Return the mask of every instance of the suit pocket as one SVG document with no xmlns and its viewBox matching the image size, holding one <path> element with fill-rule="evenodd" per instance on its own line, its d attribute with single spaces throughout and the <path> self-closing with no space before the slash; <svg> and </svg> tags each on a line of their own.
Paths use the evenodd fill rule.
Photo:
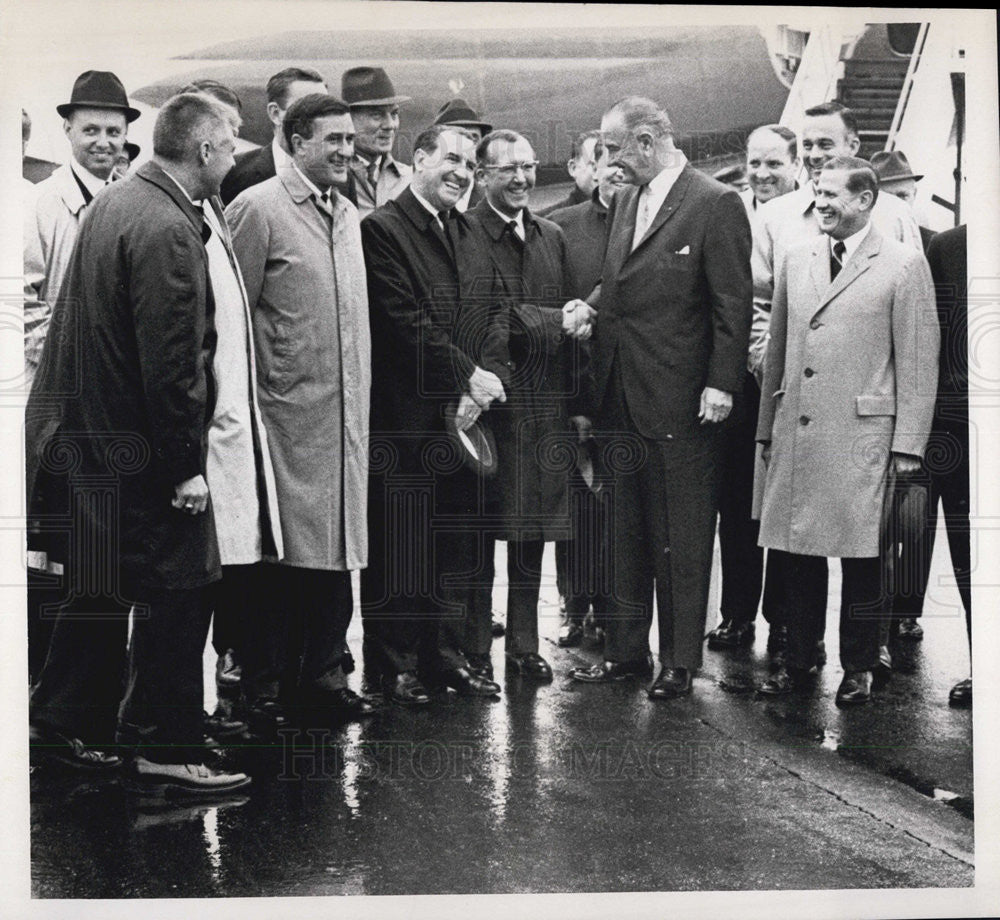
<svg viewBox="0 0 1000 920">
<path fill-rule="evenodd" d="M 657 259 L 661 268 L 672 271 L 691 272 L 695 270 L 696 261 L 691 254 L 680 254 L 676 252 L 667 251 L 659 253 Z"/>
<path fill-rule="evenodd" d="M 895 397 L 883 395 L 861 395 L 856 397 L 856 412 L 858 416 L 895 416 L 896 412 Z"/>
</svg>

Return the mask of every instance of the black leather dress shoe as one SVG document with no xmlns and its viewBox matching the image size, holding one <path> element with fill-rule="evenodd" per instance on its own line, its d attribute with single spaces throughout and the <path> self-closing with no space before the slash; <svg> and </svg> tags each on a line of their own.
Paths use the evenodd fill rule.
<svg viewBox="0 0 1000 920">
<path fill-rule="evenodd" d="M 816 674 L 816 668 L 809 671 L 783 665 L 758 687 L 758 691 L 764 696 L 778 696 L 790 694 L 796 691 L 810 689 L 814 684 L 813 678 Z"/>
<path fill-rule="evenodd" d="M 232 708 L 225 706 L 220 703 L 212 714 L 205 713 L 203 717 L 203 730 L 206 735 L 219 741 L 239 736 L 246 732 L 248 725 L 245 721 L 234 716 Z"/>
<path fill-rule="evenodd" d="M 692 676 L 690 670 L 685 668 L 662 668 L 659 674 L 649 688 L 647 692 L 650 699 L 659 700 L 673 699 L 690 694 L 692 689 Z"/>
<path fill-rule="evenodd" d="M 972 678 L 966 678 L 953 686 L 949 694 L 949 705 L 957 707 L 964 707 L 971 706 L 972 702 Z"/>
<path fill-rule="evenodd" d="M 772 625 L 769 629 L 766 650 L 772 654 L 783 651 L 787 648 L 788 638 L 788 630 L 786 625 Z"/>
<path fill-rule="evenodd" d="M 279 730 L 292 727 L 292 719 L 282 704 L 274 700 L 263 700 L 249 707 L 247 714 L 247 725 L 252 734 L 264 737 L 274 737 Z"/>
<path fill-rule="evenodd" d="M 468 668 L 457 668 L 441 673 L 440 682 L 445 686 L 450 687 L 458 692 L 460 696 L 477 697 L 490 697 L 499 695 L 501 691 L 500 685 L 493 681 L 474 675 Z"/>
<path fill-rule="evenodd" d="M 503 637 L 505 634 L 505 627 L 504 623 L 494 618 L 491 623 L 491 635 L 495 638 Z"/>
<path fill-rule="evenodd" d="M 645 677 L 651 674 L 653 667 L 653 662 L 651 654 L 642 659 L 622 662 L 605 661 L 594 666 L 572 668 L 569 673 L 570 678 L 577 681 L 592 683 L 613 683 L 637 677 Z"/>
<path fill-rule="evenodd" d="M 110 773 L 119 769 L 123 763 L 123 758 L 117 754 L 98 750 L 87 746 L 80 740 L 41 725 L 33 724 L 29 727 L 29 748 L 32 758 L 37 758 L 91 773 Z"/>
<path fill-rule="evenodd" d="M 387 679 L 386 689 L 392 702 L 408 706 L 419 706 L 428 705 L 431 701 L 430 694 L 414 672 L 400 672 L 393 678 Z"/>
<path fill-rule="evenodd" d="M 731 619 L 726 619 L 719 626 L 709 632 L 708 637 L 708 648 L 713 650 L 720 649 L 729 649 L 752 645 L 755 637 L 755 624 L 751 622 L 738 622 Z"/>
<path fill-rule="evenodd" d="M 483 679 L 492 681 L 494 678 L 494 671 L 491 659 L 489 655 L 467 654 L 466 659 L 468 663 L 468 670 L 474 675 Z"/>
<path fill-rule="evenodd" d="M 335 718 L 349 721 L 372 715 L 380 708 L 371 699 L 359 695 L 349 688 L 339 688 L 331 690 L 314 691 L 308 694 L 305 699 L 307 705 L 327 711 Z"/>
<path fill-rule="evenodd" d="M 559 647 L 566 648 L 575 647 L 580 645 L 584 636 L 584 631 L 582 625 L 575 623 L 566 623 L 561 626 L 558 634 L 557 643 Z"/>
<path fill-rule="evenodd" d="M 836 695 L 836 704 L 842 706 L 850 706 L 863 704 L 869 702 L 871 698 L 872 671 L 853 671 L 845 673 Z"/>
<path fill-rule="evenodd" d="M 892 657 L 888 647 L 884 645 L 879 647 L 878 656 L 878 662 L 875 666 L 872 673 L 873 679 L 881 687 L 888 683 L 892 675 Z"/>
<path fill-rule="evenodd" d="M 505 655 L 508 673 L 516 673 L 523 676 L 543 681 L 552 681 L 553 673 L 551 667 L 543 657 L 536 653 L 510 654 Z"/>
<path fill-rule="evenodd" d="M 230 688 L 239 686 L 242 674 L 241 666 L 236 657 L 236 652 L 232 649 L 226 649 L 217 659 L 215 673 L 216 685 L 220 688 Z"/>
<path fill-rule="evenodd" d="M 924 632 L 917 618 L 911 617 L 907 617 L 899 621 L 897 634 L 900 638 L 917 641 L 923 638 Z"/>
</svg>

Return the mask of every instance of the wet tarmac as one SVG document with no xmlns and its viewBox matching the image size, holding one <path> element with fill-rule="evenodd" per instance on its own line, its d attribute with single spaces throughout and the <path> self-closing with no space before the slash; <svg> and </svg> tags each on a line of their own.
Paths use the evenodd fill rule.
<svg viewBox="0 0 1000 920">
<path fill-rule="evenodd" d="M 247 794 L 229 801 L 165 809 L 137 801 L 114 782 L 92 784 L 42 768 L 31 775 L 32 885 L 35 897 L 92 898 L 778 889 L 963 887 L 973 884 L 972 712 L 948 707 L 947 689 L 968 670 L 964 621 L 938 553 L 923 642 L 893 646 L 897 672 L 871 705 L 841 712 L 832 701 L 840 677 L 833 617 L 827 635 L 830 658 L 812 696 L 767 700 L 751 690 L 767 674 L 763 620 L 753 649 L 730 653 L 707 652 L 691 698 L 651 704 L 639 682 L 603 687 L 574 684 L 565 676 L 571 665 L 600 659 L 596 646 L 561 651 L 554 645 L 560 617 L 550 568 L 540 610 L 543 651 L 557 673 L 550 686 L 503 678 L 503 640 L 495 640 L 493 659 L 504 693 L 495 700 L 442 699 L 423 711 L 391 707 L 362 724 L 298 732 L 274 747 L 244 747 L 235 754 L 255 775 Z M 350 642 L 360 652 L 360 623 L 355 619 Z M 831 578 L 831 610 L 840 591 L 836 575 Z M 502 610 L 504 591 L 499 586 L 494 599 Z"/>
</svg>

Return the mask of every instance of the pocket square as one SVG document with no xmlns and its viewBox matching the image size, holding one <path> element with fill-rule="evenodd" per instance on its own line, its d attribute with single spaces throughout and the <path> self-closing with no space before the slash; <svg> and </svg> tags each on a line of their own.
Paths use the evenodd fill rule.
<svg viewBox="0 0 1000 920">
<path fill-rule="evenodd" d="M 676 251 L 675 255 L 690 255 L 690 245 L 686 245 L 681 249 Z"/>
</svg>

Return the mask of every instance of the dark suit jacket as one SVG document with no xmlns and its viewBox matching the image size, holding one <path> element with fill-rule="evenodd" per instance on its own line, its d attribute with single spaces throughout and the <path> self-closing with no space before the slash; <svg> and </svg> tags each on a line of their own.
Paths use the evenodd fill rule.
<svg viewBox="0 0 1000 920">
<path fill-rule="evenodd" d="M 221 197 L 224 205 L 227 205 L 244 190 L 274 176 L 276 172 L 273 151 L 270 142 L 258 149 L 241 154 L 235 158 L 235 164 L 221 184 Z"/>
<path fill-rule="evenodd" d="M 596 189 L 591 200 L 566 208 L 562 208 L 549 213 L 548 219 L 559 225 L 565 234 L 570 274 L 572 283 L 570 296 L 583 299 L 592 293 L 600 277 L 607 245 L 607 209 L 601 202 Z"/>
<path fill-rule="evenodd" d="M 937 398 L 935 410 L 935 427 L 968 426 L 968 324 L 967 275 L 967 229 L 965 224 L 935 235 L 928 248 L 927 256 L 935 286 L 941 343 Z"/>
<path fill-rule="evenodd" d="M 247 188 L 260 183 L 276 175 L 276 167 L 271 142 L 257 149 L 241 154 L 235 158 L 235 165 L 222 182 L 220 196 L 224 205 L 228 204 Z M 356 206 L 357 200 L 353 176 L 349 170 L 346 183 L 337 185 L 337 190 Z"/>
<path fill-rule="evenodd" d="M 463 323 L 460 287 L 463 279 L 462 265 L 431 215 L 407 188 L 396 198 L 369 214 L 360 224 L 367 272 L 372 348 L 371 436 L 373 458 L 380 440 L 390 445 L 404 471 L 427 472 L 422 457 L 426 440 L 444 435 L 444 409 L 468 389 L 468 380 L 477 365 L 475 350 L 479 329 L 474 322 Z M 462 214 L 450 221 L 453 244 L 460 252 L 467 244 L 468 226 Z M 373 459 L 373 469 L 379 469 L 380 463 Z"/>
<path fill-rule="evenodd" d="M 538 216 L 547 217 L 555 211 L 586 202 L 590 199 L 587 194 L 574 184 L 571 190 L 567 196 L 554 204 L 538 211 Z"/>
<path fill-rule="evenodd" d="M 600 313 L 592 344 L 594 376 L 594 410 L 599 418 L 613 364 L 618 362 L 628 408 L 640 434 L 653 440 L 695 436 L 699 430 L 698 410 L 701 391 L 707 386 L 734 393 L 742 391 L 752 311 L 751 232 L 744 205 L 735 191 L 686 165 L 638 246 L 632 251 L 639 189 L 633 186 L 615 195 L 608 213 L 609 239 L 600 286 L 592 301 Z"/>
<path fill-rule="evenodd" d="M 66 515 L 70 484 L 85 477 L 102 477 L 114 487 L 118 519 L 109 519 L 98 503 L 90 503 L 76 524 L 91 539 L 109 539 L 108 528 L 116 528 L 119 570 L 128 586 L 195 588 L 219 577 L 220 567 L 212 509 L 194 517 L 170 507 L 176 485 L 205 471 L 207 432 L 214 404 L 211 370 L 215 342 L 214 305 L 203 238 L 204 217 L 158 165 L 143 164 L 130 179 L 107 188 L 86 210 L 60 296 L 53 309 L 52 328 L 26 409 L 30 510 L 33 521 Z"/>
</svg>

